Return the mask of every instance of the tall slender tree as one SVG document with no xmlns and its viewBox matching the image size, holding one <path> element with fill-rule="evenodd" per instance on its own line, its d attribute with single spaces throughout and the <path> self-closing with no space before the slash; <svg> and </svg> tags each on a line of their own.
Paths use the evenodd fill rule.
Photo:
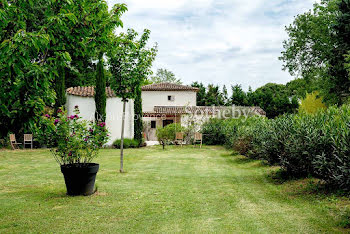
<svg viewBox="0 0 350 234">
<path fill-rule="evenodd" d="M 139 84 L 137 88 L 136 86 L 134 105 L 134 139 L 138 141 L 140 146 L 142 143 L 143 137 L 142 135 L 143 127 L 143 123 L 142 116 L 143 118 L 142 105 L 142 100 L 141 93 L 142 95 L 141 87 Z"/>
<path fill-rule="evenodd" d="M 230 101 L 228 97 L 228 92 L 226 86 L 224 85 L 222 89 L 222 92 L 223 102 L 225 106 L 229 106 L 230 105 Z"/>
<path fill-rule="evenodd" d="M 104 66 L 103 57 L 103 53 L 101 52 L 99 56 L 99 60 L 97 65 L 96 76 L 95 97 L 95 105 L 96 109 L 95 114 L 95 121 L 98 122 L 105 122 L 106 118 L 106 98 L 107 100 L 106 93 L 106 80 Z"/>
</svg>

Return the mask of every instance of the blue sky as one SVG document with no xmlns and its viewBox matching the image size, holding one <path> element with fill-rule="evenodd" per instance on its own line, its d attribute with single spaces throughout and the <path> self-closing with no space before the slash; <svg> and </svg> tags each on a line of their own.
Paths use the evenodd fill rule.
<svg viewBox="0 0 350 234">
<path fill-rule="evenodd" d="M 245 90 L 250 86 L 255 89 L 269 82 L 280 83 L 285 83 L 293 79 L 287 72 L 282 71 L 282 64 L 278 59 L 282 49 L 282 41 L 288 38 L 283 28 L 293 21 L 293 17 L 310 9 L 315 0 L 174 0 L 125 0 L 129 10 L 123 17 L 124 29 L 131 28 L 141 32 L 146 28 L 151 30 L 150 44 L 157 42 L 159 51 L 153 67 L 154 72 L 159 68 L 165 68 L 170 70 L 187 85 L 194 81 L 201 81 L 206 84 L 212 83 L 222 85 L 241 84 Z M 107 0 L 110 6 L 121 1 L 113 0 Z"/>
</svg>

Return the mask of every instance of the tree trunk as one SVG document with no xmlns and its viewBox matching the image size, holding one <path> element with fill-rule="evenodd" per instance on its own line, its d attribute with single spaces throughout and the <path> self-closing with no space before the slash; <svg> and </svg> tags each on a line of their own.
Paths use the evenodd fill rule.
<svg viewBox="0 0 350 234">
<path fill-rule="evenodd" d="M 127 100 L 123 100 L 123 106 L 122 123 L 121 136 L 120 155 L 120 173 L 123 173 L 124 172 L 123 167 L 123 150 L 124 136 L 124 132 L 125 118 L 125 114 L 126 104 Z"/>
</svg>

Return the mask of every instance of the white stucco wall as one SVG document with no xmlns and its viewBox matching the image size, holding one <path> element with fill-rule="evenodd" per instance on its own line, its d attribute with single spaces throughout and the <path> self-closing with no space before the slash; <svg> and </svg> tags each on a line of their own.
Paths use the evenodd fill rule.
<svg viewBox="0 0 350 234">
<path fill-rule="evenodd" d="M 196 106 L 196 95 L 197 93 L 193 91 L 142 91 L 142 102 L 143 112 L 151 112 L 154 110 L 154 106 Z M 174 96 L 176 100 L 172 101 L 169 101 L 168 98 L 169 95 Z"/>
<path fill-rule="evenodd" d="M 121 135 L 122 116 L 123 104 L 120 98 L 113 97 L 115 98 L 108 98 L 106 106 L 106 125 L 110 133 L 110 139 L 106 145 L 111 145 L 116 139 L 120 139 Z M 67 95 L 67 102 L 66 107 L 69 115 L 73 115 L 74 108 L 77 104 L 79 106 L 80 114 L 82 118 L 89 121 L 94 120 L 95 108 L 95 102 L 93 97 L 84 97 L 71 95 Z M 131 99 L 126 105 L 126 109 L 125 124 L 124 134 L 125 138 L 134 138 L 134 103 Z"/>
</svg>

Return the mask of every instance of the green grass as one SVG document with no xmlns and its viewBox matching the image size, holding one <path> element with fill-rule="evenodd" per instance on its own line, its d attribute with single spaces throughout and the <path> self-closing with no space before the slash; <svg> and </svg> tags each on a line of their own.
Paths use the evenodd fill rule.
<svg viewBox="0 0 350 234">
<path fill-rule="evenodd" d="M 66 197 L 63 177 L 58 166 L 48 150 L 0 151 L 0 233 L 25 232 L 45 233 L 50 232 L 116 232 L 120 233 L 149 232 L 179 232 L 194 233 L 210 232 L 229 233 L 236 232 L 247 233 L 297 233 L 344 232 L 348 230 L 340 228 L 342 210 L 349 205 L 349 199 L 330 195 L 322 195 L 309 192 L 308 187 L 309 180 L 292 181 L 281 184 L 274 183 L 268 176 L 277 168 L 270 168 L 257 161 L 248 160 L 240 156 L 231 156 L 230 152 L 220 147 L 205 147 L 201 149 L 189 147 L 179 147 L 171 146 L 164 151 L 159 147 L 126 150 L 125 168 L 127 173 L 119 174 L 119 150 L 101 150 L 101 157 L 96 160 L 101 164 L 97 179 L 98 192 L 94 196 Z"/>
</svg>

